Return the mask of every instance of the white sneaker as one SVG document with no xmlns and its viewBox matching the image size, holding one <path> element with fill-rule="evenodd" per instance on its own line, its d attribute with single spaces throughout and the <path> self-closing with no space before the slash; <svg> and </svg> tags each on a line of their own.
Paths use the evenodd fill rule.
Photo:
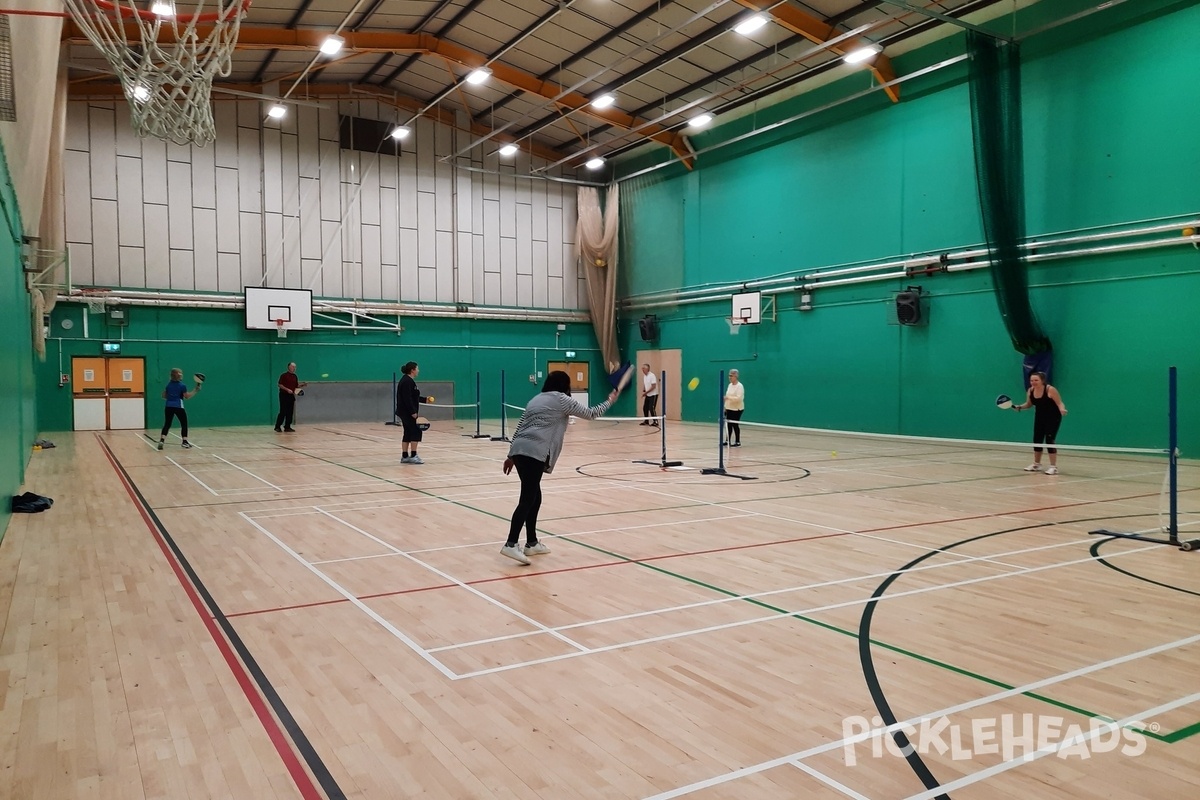
<svg viewBox="0 0 1200 800">
<path fill-rule="evenodd" d="M 1041 471 L 1041 465 L 1038 463 L 1034 463 L 1024 468 L 1024 471 L 1030 472 L 1034 472 Z"/>
<path fill-rule="evenodd" d="M 526 546 L 523 551 L 526 556 L 528 556 L 547 554 L 551 552 L 549 548 L 542 542 L 539 542 L 532 546 Z"/>
<path fill-rule="evenodd" d="M 411 463 L 412 457 L 407 455 L 402 455 L 401 461 L 399 462 L 403 464 L 407 463 Z"/>
<path fill-rule="evenodd" d="M 425 462 L 421 459 L 419 455 L 413 454 L 409 459 L 407 463 L 414 464 L 424 464 Z"/>
<path fill-rule="evenodd" d="M 1059 471 L 1056 466 L 1049 466 L 1045 471 L 1045 475 L 1057 475 Z"/>
<path fill-rule="evenodd" d="M 532 562 L 522 551 L 518 546 L 503 546 L 500 552 L 503 555 L 519 562 L 524 565 L 528 565 Z"/>
<path fill-rule="evenodd" d="M 161 450 L 160 451 L 164 449 L 164 442 L 160 440 L 157 444 L 157 450 Z"/>
</svg>

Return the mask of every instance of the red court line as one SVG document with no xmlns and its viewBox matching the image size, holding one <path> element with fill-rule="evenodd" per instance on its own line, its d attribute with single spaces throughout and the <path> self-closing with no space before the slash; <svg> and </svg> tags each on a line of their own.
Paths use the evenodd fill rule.
<svg viewBox="0 0 1200 800">
<path fill-rule="evenodd" d="M 208 630 L 213 641 L 221 653 L 249 703 L 304 798 L 308 800 L 322 800 L 325 796 L 316 786 L 293 749 L 289 740 L 280 727 L 258 692 L 256 687 L 215 622 L 210 610 L 205 607 L 172 551 L 167 545 L 160 531 L 106 447 L 101 448 L 170 566 L 185 593 Z"/>
<path fill-rule="evenodd" d="M 1156 492 L 1095 501 L 1082 501 L 1014 511 L 1008 511 L 939 520 L 901 524 L 876 528 L 740 545 L 705 550 L 666 554 L 638 559 L 626 559 L 558 569 L 537 571 L 465 581 L 461 585 L 471 586 L 586 570 L 651 562 L 682 557 L 731 552 L 741 550 L 839 537 L 848 535 L 873 533 L 922 526 L 938 525 L 1059 509 L 1157 496 Z M 226 618 L 231 618 L 323 606 L 350 602 L 343 597 L 333 600 L 266 608 L 226 614 Z M 366 600 L 459 587 L 457 583 L 447 583 L 359 596 L 357 600 Z"/>
</svg>

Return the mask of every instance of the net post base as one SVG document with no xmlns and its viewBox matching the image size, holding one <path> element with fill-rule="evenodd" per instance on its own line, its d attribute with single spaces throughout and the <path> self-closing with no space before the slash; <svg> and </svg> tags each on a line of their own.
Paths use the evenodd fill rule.
<svg viewBox="0 0 1200 800">
<path fill-rule="evenodd" d="M 463 434 L 464 438 L 479 439 L 492 439 L 491 435 L 483 434 Z"/>
<path fill-rule="evenodd" d="M 1124 533 L 1101 529 L 1088 532 L 1092 535 L 1099 535 L 1140 541 L 1174 547 L 1187 552 L 1200 551 L 1200 539 L 1180 541 L 1176 538 L 1161 538 L 1132 533 Z"/>
<path fill-rule="evenodd" d="M 646 460 L 634 460 L 631 463 L 657 466 L 664 469 L 666 468 L 683 466 L 683 461 L 670 461 L 664 460 L 660 461 Z"/>
<path fill-rule="evenodd" d="M 720 467 L 714 468 L 705 468 L 701 470 L 701 475 L 717 475 L 747 481 L 752 480 L 756 480 L 758 476 L 748 476 L 731 473 Z"/>
<path fill-rule="evenodd" d="M 496 442 L 496 441 L 511 442 L 511 439 L 505 436 L 491 436 L 489 440 Z"/>
</svg>

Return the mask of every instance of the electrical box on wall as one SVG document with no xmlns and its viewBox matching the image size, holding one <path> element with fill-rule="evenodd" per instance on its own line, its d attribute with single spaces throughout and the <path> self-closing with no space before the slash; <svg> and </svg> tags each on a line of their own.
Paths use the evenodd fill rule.
<svg viewBox="0 0 1200 800">
<path fill-rule="evenodd" d="M 107 309 L 107 321 L 110 326 L 119 327 L 123 327 L 128 326 L 128 322 L 127 309 L 114 306 Z"/>
</svg>

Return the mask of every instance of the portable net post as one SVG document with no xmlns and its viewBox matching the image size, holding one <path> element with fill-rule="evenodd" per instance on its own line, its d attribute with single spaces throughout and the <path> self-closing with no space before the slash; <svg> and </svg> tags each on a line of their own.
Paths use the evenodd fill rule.
<svg viewBox="0 0 1200 800">
<path fill-rule="evenodd" d="M 660 374 L 659 389 L 659 398 L 662 404 L 662 412 L 660 418 L 661 457 L 660 461 L 642 460 L 636 460 L 632 463 L 650 464 L 665 468 L 682 466 L 684 462 L 675 460 L 668 462 L 667 453 L 667 439 L 666 435 L 667 419 L 666 414 L 667 400 L 666 373 L 664 369 Z"/>
<path fill-rule="evenodd" d="M 242 20 L 252 0 L 197 0 L 188 6 L 190 15 L 173 0 L 156 0 L 147 11 L 138 0 L 64 0 L 77 27 L 102 54 L 119 80 L 130 106 L 132 127 L 140 137 L 151 137 L 181 145 L 194 144 L 202 147 L 215 140 L 216 133 L 211 100 L 212 84 L 216 77 L 228 77 L 232 68 L 232 55 Z"/>
<path fill-rule="evenodd" d="M 476 425 L 476 430 L 474 434 L 462 434 L 473 439 L 490 439 L 490 436 L 481 433 L 481 381 L 480 374 L 477 370 L 476 377 L 476 399 L 475 403 Z"/>
<path fill-rule="evenodd" d="M 1141 533 L 1128 533 L 1116 532 L 1105 529 L 1090 531 L 1090 534 L 1137 540 L 1172 546 L 1184 551 L 1200 550 L 1200 539 L 1180 540 L 1178 520 L 1178 459 L 1177 368 L 1173 365 L 1169 369 L 1168 399 L 1168 520 L 1162 531 L 1167 535 L 1165 539 L 1146 535 Z"/>
<path fill-rule="evenodd" d="M 391 421 L 385 423 L 385 425 L 392 426 L 396 426 L 400 425 L 396 414 L 397 400 L 398 384 L 396 374 L 397 373 L 393 372 L 392 391 L 392 417 Z"/>
<path fill-rule="evenodd" d="M 503 441 L 507 442 L 511 440 L 506 435 L 506 415 L 507 411 L 505 385 L 505 371 L 501 370 L 501 385 L 500 390 L 501 398 L 501 432 L 499 437 L 490 437 L 492 441 Z"/>
<path fill-rule="evenodd" d="M 701 470 L 701 474 L 708 475 L 719 475 L 744 480 L 755 480 L 755 476 L 740 475 L 728 472 L 725 468 L 724 459 L 726 430 L 726 421 L 724 405 L 724 395 L 726 374 L 724 370 L 720 370 L 717 385 L 718 417 L 717 437 L 718 441 L 718 466 L 714 468 L 705 468 Z"/>
</svg>

